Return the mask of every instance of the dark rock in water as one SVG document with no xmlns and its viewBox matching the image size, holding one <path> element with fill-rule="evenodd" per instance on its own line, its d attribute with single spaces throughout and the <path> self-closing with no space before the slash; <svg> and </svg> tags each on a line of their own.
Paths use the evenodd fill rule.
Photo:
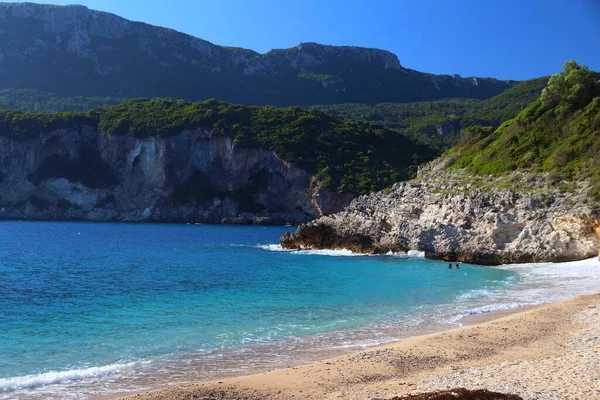
<svg viewBox="0 0 600 400">
<path fill-rule="evenodd" d="M 583 181 L 576 192 L 566 193 L 550 187 L 544 190 L 521 193 L 507 189 L 469 190 L 451 182 L 450 177 L 438 176 L 437 179 L 425 178 L 420 181 L 395 184 L 391 190 L 358 197 L 345 210 L 299 226 L 296 233 L 283 235 L 280 242 L 284 248 L 345 249 L 365 253 L 405 252 L 409 250 L 422 251 L 429 258 L 486 265 L 511 263 L 579 260 L 595 256 L 600 246 L 600 222 L 593 203 L 589 197 L 589 186 Z"/>
<path fill-rule="evenodd" d="M 295 234 L 288 233 L 284 233 L 281 238 L 281 243 L 284 248 L 303 248 L 308 247 L 316 249 L 342 248 L 361 253 L 384 253 L 389 249 L 380 248 L 373 242 L 373 238 L 360 232 L 345 232 L 344 236 L 339 236 L 333 226 L 322 224 L 313 224 L 309 223 L 301 226 Z"/>
<path fill-rule="evenodd" d="M 433 392 L 424 393 L 399 397 L 395 397 L 389 400 L 523 400 L 520 396 L 512 394 L 505 394 L 483 390 L 469 390 L 462 388 Z"/>
</svg>

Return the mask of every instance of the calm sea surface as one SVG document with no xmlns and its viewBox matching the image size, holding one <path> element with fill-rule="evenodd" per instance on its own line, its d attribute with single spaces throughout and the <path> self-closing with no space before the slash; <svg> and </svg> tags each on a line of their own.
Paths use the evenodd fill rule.
<svg viewBox="0 0 600 400">
<path fill-rule="evenodd" d="M 576 263 L 510 266 L 490 268 L 462 265 L 460 270 L 448 270 L 447 263 L 406 256 L 357 256 L 345 251 L 305 252 L 282 251 L 276 244 L 281 233 L 292 228 L 227 226 L 22 222 L 1 222 L 0 233 L 0 398 L 83 398 L 148 389 L 160 385 L 236 375 L 302 363 L 422 333 L 457 327 L 462 316 L 566 298 L 596 291 L 600 272 L 594 260 Z"/>
</svg>

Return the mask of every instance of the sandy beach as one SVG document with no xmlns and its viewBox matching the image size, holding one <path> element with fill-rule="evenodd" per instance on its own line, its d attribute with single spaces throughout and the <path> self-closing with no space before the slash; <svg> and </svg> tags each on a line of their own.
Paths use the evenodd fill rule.
<svg viewBox="0 0 600 400">
<path fill-rule="evenodd" d="M 396 396 L 460 387 L 471 389 L 486 389 L 499 392 L 516 394 L 527 400 L 600 399 L 600 293 L 523 310 L 509 315 L 496 314 L 477 317 L 466 322 L 475 325 L 440 333 L 417 337 L 305 366 L 275 370 L 265 373 L 156 390 L 127 397 L 125 399 L 147 400 L 178 399 L 384 399 Z"/>
</svg>

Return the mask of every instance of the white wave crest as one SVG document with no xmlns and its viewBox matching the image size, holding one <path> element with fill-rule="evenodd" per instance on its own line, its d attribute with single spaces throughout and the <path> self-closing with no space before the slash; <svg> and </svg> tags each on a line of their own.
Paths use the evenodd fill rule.
<svg viewBox="0 0 600 400">
<path fill-rule="evenodd" d="M 492 294 L 496 294 L 497 291 L 493 291 L 489 289 L 483 288 L 485 289 L 477 289 L 471 290 L 457 296 L 457 300 L 462 300 L 483 299 L 490 298 Z"/>
<path fill-rule="evenodd" d="M 277 244 L 268 244 L 266 245 L 259 245 L 256 247 L 263 249 L 263 250 L 281 252 L 287 252 L 292 250 L 282 248 L 281 245 Z"/>
<path fill-rule="evenodd" d="M 308 255 L 338 256 L 343 256 L 347 257 L 354 256 L 374 256 L 371 254 L 357 253 L 347 249 L 340 249 L 332 250 L 334 249 L 306 250 L 283 249 L 280 244 L 268 244 L 266 245 L 258 245 L 257 247 L 267 251 L 282 252 L 287 252 L 295 254 Z M 402 258 L 425 258 L 425 253 L 417 250 L 410 250 L 406 253 L 399 253 L 389 252 L 384 255 Z"/>
<path fill-rule="evenodd" d="M 499 268 L 517 272 L 520 278 L 520 291 L 528 300 L 532 299 L 544 302 L 550 302 L 564 300 L 580 295 L 596 293 L 598 289 L 598 282 L 600 282 L 600 261 L 595 257 L 590 259 L 579 261 L 555 263 L 537 263 L 504 265 Z"/>
<path fill-rule="evenodd" d="M 472 316 L 509 310 L 515 309 L 527 306 L 541 304 L 541 302 L 535 302 L 531 303 L 496 303 L 474 308 L 468 309 L 461 313 L 448 318 L 445 322 L 462 325 L 462 321 L 467 317 Z"/>
<path fill-rule="evenodd" d="M 114 364 L 97 367 L 93 367 L 63 371 L 52 371 L 39 374 L 20 376 L 0 379 L 0 393 L 5 392 L 9 392 L 22 389 L 32 389 L 43 386 L 83 380 L 86 379 L 106 376 L 114 374 L 124 369 L 130 368 L 135 362 L 121 364 Z"/>
<path fill-rule="evenodd" d="M 302 250 L 286 249 L 282 248 L 280 244 L 268 244 L 266 245 L 259 245 L 258 247 L 265 250 L 269 251 L 282 252 L 287 252 L 292 254 L 309 255 L 339 256 L 366 256 L 369 254 L 356 253 L 346 249 L 332 250 L 327 249 L 319 250 Z"/>
<path fill-rule="evenodd" d="M 388 256 L 391 256 L 401 258 L 425 258 L 425 252 L 417 250 L 410 250 L 406 253 L 397 253 L 389 251 L 389 252 L 384 255 Z"/>
<path fill-rule="evenodd" d="M 527 306 L 535 305 L 537 303 L 511 303 L 509 304 L 492 304 L 471 309 L 466 311 L 465 314 L 468 316 L 476 315 L 494 312 L 507 310 L 519 308 Z"/>
</svg>

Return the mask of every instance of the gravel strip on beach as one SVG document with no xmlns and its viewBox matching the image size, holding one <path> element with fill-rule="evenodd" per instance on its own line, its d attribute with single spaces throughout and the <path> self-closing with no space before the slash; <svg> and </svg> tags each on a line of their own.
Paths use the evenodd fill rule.
<svg viewBox="0 0 600 400">
<path fill-rule="evenodd" d="M 565 342 L 568 349 L 566 355 L 526 361 L 514 360 L 492 365 L 465 369 L 436 377 L 421 384 L 418 389 L 425 390 L 437 390 L 455 387 L 465 387 L 475 389 L 482 388 L 505 393 L 517 393 L 526 400 L 600 399 L 600 309 L 593 303 L 589 308 L 579 313 L 574 319 L 575 324 L 587 326 L 574 334 Z"/>
</svg>

